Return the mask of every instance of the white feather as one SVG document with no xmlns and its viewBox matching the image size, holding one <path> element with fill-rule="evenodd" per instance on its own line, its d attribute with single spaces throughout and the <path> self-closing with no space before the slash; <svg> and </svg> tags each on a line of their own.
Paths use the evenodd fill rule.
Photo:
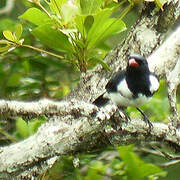
<svg viewBox="0 0 180 180">
<path fill-rule="evenodd" d="M 114 103 L 118 106 L 126 107 L 131 106 L 138 107 L 144 104 L 149 100 L 150 100 L 150 97 L 146 97 L 145 95 L 139 94 L 138 93 L 138 97 L 134 99 L 135 98 L 128 98 L 123 96 L 119 93 L 118 93 L 112 92 L 114 93 L 110 93 L 108 94 L 110 99 L 111 99 L 113 103 Z"/>
<path fill-rule="evenodd" d="M 119 93 L 123 96 L 128 98 L 132 98 L 133 94 L 132 93 L 129 89 L 127 83 L 125 79 L 124 79 L 118 84 L 117 89 L 118 93 Z"/>
<path fill-rule="evenodd" d="M 127 85 L 127 83 L 125 79 L 121 81 L 117 88 L 117 92 L 112 92 L 108 94 L 107 92 L 105 95 L 105 97 L 107 97 L 112 100 L 113 103 L 119 106 L 125 107 L 130 106 L 132 106 L 137 107 L 146 103 L 150 98 L 149 98 L 144 95 L 140 94 L 139 93 L 137 98 L 133 98 L 133 94 L 129 89 Z"/>
<path fill-rule="evenodd" d="M 150 89 L 151 93 L 153 93 L 157 91 L 159 87 L 159 82 L 157 78 L 153 75 L 150 75 Z"/>
</svg>

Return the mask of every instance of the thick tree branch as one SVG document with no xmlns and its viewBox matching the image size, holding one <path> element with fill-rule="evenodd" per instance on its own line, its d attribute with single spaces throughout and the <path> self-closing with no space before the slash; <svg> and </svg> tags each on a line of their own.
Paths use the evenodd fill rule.
<svg viewBox="0 0 180 180">
<path fill-rule="evenodd" d="M 136 143 L 143 141 L 149 142 L 153 140 L 161 140 L 161 142 L 166 144 L 169 143 L 176 148 L 176 147 L 180 147 L 180 131 L 178 131 L 172 135 L 170 129 L 167 125 L 160 123 L 153 123 L 153 127 L 151 132 L 147 131 L 149 127 L 142 120 L 134 119 L 127 126 L 126 122 L 121 121 L 117 108 L 113 105 L 109 105 L 104 108 L 98 109 L 96 106 L 82 102 L 76 101 L 75 100 L 68 103 L 66 102 L 60 102 L 58 106 L 62 108 L 62 114 L 52 118 L 46 123 L 41 126 L 36 134 L 23 141 L 10 146 L 6 147 L 0 149 L 0 178 L 9 179 L 13 177 L 21 178 L 33 175 L 35 176 L 44 170 L 52 166 L 55 161 L 64 154 L 74 153 L 87 150 L 98 147 L 98 145 L 114 145 Z M 106 124 L 115 118 L 120 121 L 115 129 L 106 128 Z"/>
<path fill-rule="evenodd" d="M 180 126 L 180 121 L 177 108 L 176 99 L 176 93 L 178 85 L 180 84 L 180 57 L 178 57 L 179 59 L 178 59 L 176 64 L 174 68 L 171 72 L 167 72 L 167 78 L 168 92 L 168 96 L 170 104 L 170 108 L 172 116 L 172 122 L 174 126 L 175 127 L 179 128 Z M 180 46 L 179 47 L 180 49 Z"/>
</svg>

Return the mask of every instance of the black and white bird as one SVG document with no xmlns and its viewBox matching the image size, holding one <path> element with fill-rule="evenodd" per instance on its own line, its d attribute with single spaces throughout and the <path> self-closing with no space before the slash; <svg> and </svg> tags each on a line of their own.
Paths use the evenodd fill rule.
<svg viewBox="0 0 180 180">
<path fill-rule="evenodd" d="M 140 55 L 134 54 L 129 57 L 128 62 L 126 69 L 121 71 L 114 76 L 107 84 L 105 88 L 106 88 L 106 92 L 97 98 L 94 102 L 94 104 L 100 107 L 103 106 L 110 100 L 119 107 L 126 107 L 131 106 L 136 107 L 139 112 L 143 115 L 144 119 L 145 122 L 149 124 L 150 128 L 152 125 L 145 114 L 139 109 L 139 105 L 140 106 L 148 102 L 148 101 L 158 89 L 159 87 L 159 81 L 157 77 L 154 73 L 150 72 L 146 58 Z"/>
</svg>

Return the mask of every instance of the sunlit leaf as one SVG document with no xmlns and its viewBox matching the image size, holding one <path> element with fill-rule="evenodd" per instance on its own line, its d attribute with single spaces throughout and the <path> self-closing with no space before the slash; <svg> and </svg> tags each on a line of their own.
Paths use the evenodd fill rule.
<svg viewBox="0 0 180 180">
<path fill-rule="evenodd" d="M 49 16 L 40 10 L 36 8 L 32 8 L 28 9 L 25 13 L 18 17 L 20 18 L 28 21 L 36 25 L 43 25 L 50 22 L 52 20 L 48 17 Z"/>
<path fill-rule="evenodd" d="M 66 3 L 62 5 L 62 10 L 61 8 L 62 16 L 63 24 L 66 24 L 71 22 L 72 24 L 74 17 L 75 19 L 75 17 L 79 12 L 78 6 L 75 5 L 71 3 Z"/>
<path fill-rule="evenodd" d="M 150 163 L 146 163 L 139 158 L 133 151 L 133 146 L 131 145 L 127 146 L 122 146 L 118 147 L 118 150 L 120 154 L 120 156 L 127 167 L 126 170 L 128 172 L 126 172 L 128 179 L 135 180 L 143 179 L 145 177 L 156 174 L 157 175 L 158 173 L 165 172 L 162 169 L 155 165 Z"/>
<path fill-rule="evenodd" d="M 21 24 L 18 24 L 16 27 L 15 35 L 17 40 L 19 40 L 20 39 L 22 34 L 23 28 Z"/>
<path fill-rule="evenodd" d="M 110 9 L 105 9 L 98 13 L 99 14 L 94 15 L 94 22 L 91 28 L 88 33 L 87 40 L 87 44 L 89 49 L 93 47 L 93 48 L 97 46 L 98 46 L 101 41 L 106 39 L 108 37 L 121 32 L 127 29 L 123 21 L 119 19 L 113 18 L 109 18 L 113 11 Z"/>
<path fill-rule="evenodd" d="M 7 30 L 6 30 L 2 32 L 4 33 L 3 34 L 6 39 L 10 41 L 13 41 L 14 43 L 15 39 L 11 31 Z"/>
<path fill-rule="evenodd" d="M 0 53 L 3 52 L 8 51 L 8 50 L 10 46 L 8 45 L 4 46 L 2 47 L 1 45 L 0 47 Z"/>
<path fill-rule="evenodd" d="M 0 40 L 0 45 L 8 45 L 9 44 L 10 45 L 9 41 L 5 40 Z"/>
<path fill-rule="evenodd" d="M 72 52 L 73 50 L 72 46 L 68 40 L 68 38 L 65 34 L 60 31 L 56 29 L 51 27 L 51 25 L 47 24 L 45 24 L 45 25 L 37 27 L 38 28 L 33 29 L 32 34 L 38 38 L 41 42 L 51 48 L 56 48 L 54 49 L 68 52 Z"/>
<path fill-rule="evenodd" d="M 18 118 L 16 121 L 16 123 L 17 133 L 20 134 L 21 137 L 24 138 L 28 137 L 29 132 L 28 131 L 28 125 L 22 118 Z"/>
<path fill-rule="evenodd" d="M 57 16 L 61 16 L 61 13 L 62 5 L 66 3 L 68 1 L 66 0 L 52 0 L 48 1 L 50 0 L 45 0 L 45 1 L 49 6 L 51 10 L 53 13 L 54 14 L 59 15 Z"/>
<path fill-rule="evenodd" d="M 99 11 L 101 6 L 102 6 L 103 2 L 102 0 L 80 0 L 80 2 L 81 10 L 83 14 L 89 14 L 87 15 L 92 14 L 93 14 Z"/>
</svg>

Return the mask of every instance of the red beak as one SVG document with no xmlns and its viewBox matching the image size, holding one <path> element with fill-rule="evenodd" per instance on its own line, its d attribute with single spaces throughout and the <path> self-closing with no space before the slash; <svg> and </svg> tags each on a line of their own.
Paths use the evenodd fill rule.
<svg viewBox="0 0 180 180">
<path fill-rule="evenodd" d="M 134 58 L 133 58 L 129 60 L 129 66 L 138 67 L 139 65 Z"/>
</svg>

